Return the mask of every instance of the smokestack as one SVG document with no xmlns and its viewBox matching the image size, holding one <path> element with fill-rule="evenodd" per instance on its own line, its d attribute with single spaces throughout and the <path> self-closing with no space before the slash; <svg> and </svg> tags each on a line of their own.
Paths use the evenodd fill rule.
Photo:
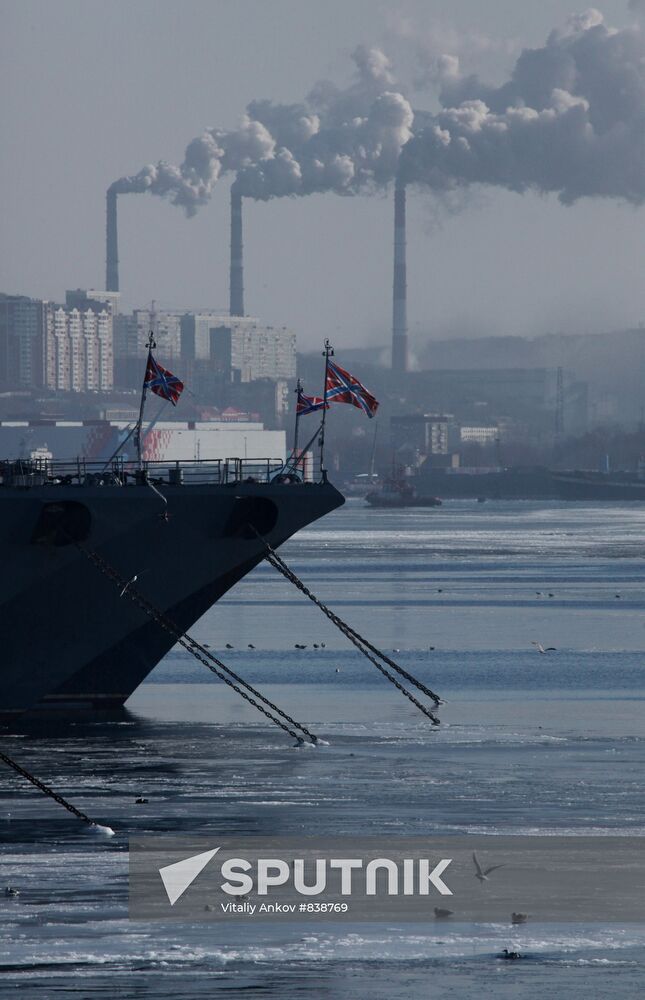
<svg viewBox="0 0 645 1000">
<path fill-rule="evenodd" d="M 407 317 L 406 242 L 406 189 L 404 183 L 397 180 L 395 187 L 394 202 L 394 256 L 393 301 L 392 352 L 392 371 L 399 373 L 406 372 L 408 368 Z"/>
<path fill-rule="evenodd" d="M 118 251 L 117 218 L 117 191 L 111 188 L 107 190 L 106 205 L 106 291 L 119 292 Z"/>
<path fill-rule="evenodd" d="M 229 311 L 231 316 L 244 316 L 243 258 L 242 217 L 242 196 L 231 188 L 231 223 L 230 246 L 230 302 Z"/>
</svg>

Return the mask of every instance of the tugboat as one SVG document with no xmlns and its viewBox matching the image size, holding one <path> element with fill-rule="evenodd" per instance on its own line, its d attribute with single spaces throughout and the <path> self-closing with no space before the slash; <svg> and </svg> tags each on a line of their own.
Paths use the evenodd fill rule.
<svg viewBox="0 0 645 1000">
<path fill-rule="evenodd" d="M 414 486 L 402 478 L 391 478 L 384 481 L 383 489 L 369 492 L 365 498 L 368 504 L 374 507 L 389 508 L 428 507 L 437 507 L 442 505 L 442 501 L 434 496 L 419 494 Z"/>
</svg>

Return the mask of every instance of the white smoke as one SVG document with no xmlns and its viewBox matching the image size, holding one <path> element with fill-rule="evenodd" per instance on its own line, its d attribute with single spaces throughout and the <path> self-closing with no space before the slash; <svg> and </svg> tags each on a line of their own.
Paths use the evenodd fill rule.
<svg viewBox="0 0 645 1000">
<path fill-rule="evenodd" d="M 645 39 L 639 25 L 620 30 L 608 27 L 599 11 L 592 8 L 571 18 L 563 30 L 551 32 L 544 47 L 521 52 L 508 82 L 496 88 L 486 86 L 477 77 L 463 75 L 455 59 L 444 58 L 440 97 L 442 108 L 436 115 L 417 115 L 415 136 L 402 153 L 402 174 L 405 180 L 443 191 L 470 184 L 491 184 L 517 191 L 531 189 L 557 193 L 562 203 L 571 203 L 584 196 L 618 197 L 638 205 L 645 201 Z"/>
<path fill-rule="evenodd" d="M 179 168 L 162 161 L 115 182 L 111 188 L 118 193 L 148 192 L 169 198 L 191 215 L 211 197 L 216 182 L 225 173 L 235 173 L 240 194 L 259 199 L 331 191 L 347 195 L 390 182 L 396 173 L 401 149 L 412 136 L 413 112 L 406 98 L 395 90 L 389 61 L 382 51 L 358 46 L 353 55 L 356 71 L 354 83 L 343 90 L 328 82 L 318 83 L 304 104 L 275 104 L 268 100 L 252 101 L 239 128 L 232 130 L 210 128 L 189 143 Z"/>
<path fill-rule="evenodd" d="M 238 193 L 256 199 L 325 192 L 349 195 L 370 192 L 397 178 L 441 192 L 457 193 L 472 185 L 494 185 L 520 192 L 530 189 L 556 193 L 562 202 L 571 203 L 584 196 L 621 198 L 637 205 L 645 201 L 645 38 L 640 22 L 618 31 L 606 25 L 600 11 L 592 8 L 571 17 L 563 29 L 552 31 L 543 47 L 521 51 L 507 82 L 495 87 L 462 72 L 457 56 L 432 54 L 432 74 L 439 88 L 440 111 L 414 111 L 395 82 L 389 60 L 381 50 L 359 47 L 354 52 L 355 80 L 344 90 L 327 81 L 316 85 L 302 104 L 276 104 L 268 100 L 252 101 L 239 128 L 231 130 L 211 128 L 190 142 L 180 167 L 160 161 L 114 183 L 116 192 L 144 192 L 165 196 L 191 214 L 208 201 L 220 176 L 234 174 Z M 645 0 L 632 0 L 633 11 L 643 10 Z"/>
</svg>

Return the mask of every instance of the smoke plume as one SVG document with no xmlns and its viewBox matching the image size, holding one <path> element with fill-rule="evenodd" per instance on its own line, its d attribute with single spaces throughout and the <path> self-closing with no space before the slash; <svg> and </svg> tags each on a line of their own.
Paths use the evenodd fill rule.
<svg viewBox="0 0 645 1000">
<path fill-rule="evenodd" d="M 565 205 L 587 195 L 620 198 L 639 206 L 645 199 L 645 40 L 639 25 L 620 30 L 609 28 L 598 10 L 590 9 L 570 19 L 564 30 L 551 32 L 544 47 L 522 51 L 509 80 L 500 87 L 489 87 L 474 76 L 462 75 L 457 59 L 446 56 L 441 60 L 441 109 L 436 115 L 415 115 L 415 135 L 403 152 L 401 166 L 403 179 L 441 191 L 471 184 L 495 185 L 519 192 L 529 189 L 556 193 Z"/>
<path fill-rule="evenodd" d="M 440 111 L 414 110 L 395 82 L 387 56 L 379 50 L 360 47 L 354 51 L 355 80 L 343 90 L 328 82 L 317 84 L 303 103 L 278 105 L 268 100 L 251 101 L 240 127 L 233 130 L 210 128 L 190 142 L 180 167 L 161 161 L 115 183 L 110 189 L 120 193 L 148 191 L 168 198 L 191 215 L 210 198 L 220 176 L 234 174 L 237 194 L 257 199 L 325 192 L 350 195 L 370 192 L 396 179 L 439 192 L 456 192 L 470 185 L 494 185 L 516 191 L 554 192 L 566 205 L 588 195 L 620 198 L 639 206 L 645 199 L 645 39 L 641 21 L 620 31 L 607 26 L 600 12 L 593 8 L 570 18 L 564 29 L 552 31 L 543 47 L 522 51 L 507 82 L 494 88 L 475 76 L 462 73 L 458 58 L 447 53 L 432 62 L 432 77 L 438 79 Z M 645 0 L 631 0 L 634 13 L 645 7 Z"/>
<path fill-rule="evenodd" d="M 209 200 L 217 180 L 226 173 L 236 173 L 238 193 L 257 199 L 331 191 L 347 195 L 390 182 L 395 175 L 402 146 L 411 138 L 412 110 L 406 98 L 395 89 L 388 59 L 380 50 L 358 47 L 353 54 L 356 72 L 354 82 L 344 91 L 327 82 L 317 84 L 304 104 L 276 104 L 268 100 L 252 101 L 239 128 L 229 131 L 210 127 L 188 144 L 182 164 L 178 167 L 163 161 L 148 165 L 134 175 L 121 178 L 110 187 L 118 194 L 148 192 L 169 198 L 191 215 Z"/>
</svg>

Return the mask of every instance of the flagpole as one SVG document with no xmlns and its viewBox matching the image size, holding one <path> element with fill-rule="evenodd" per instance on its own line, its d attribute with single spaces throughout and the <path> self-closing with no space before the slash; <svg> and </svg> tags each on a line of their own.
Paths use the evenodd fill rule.
<svg viewBox="0 0 645 1000">
<path fill-rule="evenodd" d="M 298 451 L 299 427 L 299 420 L 300 416 L 299 412 L 298 401 L 303 388 L 302 380 L 298 377 L 295 391 L 297 400 L 296 407 L 293 448 L 293 457 L 295 464 L 295 468 L 297 473 L 299 461 Z"/>
<path fill-rule="evenodd" d="M 325 432 L 327 405 L 327 385 L 328 379 L 329 357 L 334 355 L 334 351 L 328 338 L 324 343 L 324 351 L 322 352 L 325 359 L 324 387 L 323 394 L 323 406 L 322 419 L 320 431 L 320 450 L 321 472 L 323 481 L 326 481 L 326 470 L 324 466 L 324 454 Z"/>
<path fill-rule="evenodd" d="M 148 353 L 146 365 L 146 373 L 143 380 L 140 407 L 139 415 L 135 428 L 134 437 L 137 454 L 139 470 L 143 469 L 141 442 L 141 433 L 146 397 L 146 377 L 152 349 L 157 347 L 153 336 L 153 332 L 151 329 L 146 345 L 148 349 Z"/>
</svg>

